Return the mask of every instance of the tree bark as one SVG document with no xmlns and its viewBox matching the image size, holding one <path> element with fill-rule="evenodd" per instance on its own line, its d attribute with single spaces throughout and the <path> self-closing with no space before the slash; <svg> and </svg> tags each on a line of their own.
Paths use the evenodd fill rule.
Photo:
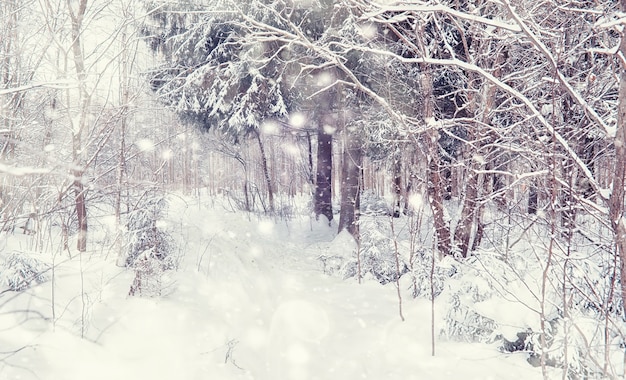
<svg viewBox="0 0 626 380">
<path fill-rule="evenodd" d="M 423 138 L 426 149 L 427 169 L 427 191 L 428 199 L 432 214 L 439 255 L 443 256 L 451 254 L 451 233 L 450 226 L 445 217 L 445 209 L 443 201 L 444 190 L 442 174 L 441 156 L 439 150 L 439 133 L 434 116 L 434 107 L 433 80 L 430 65 L 422 62 L 419 66 L 421 74 L 420 80 L 424 99 L 423 102 L 423 116 L 427 129 Z M 420 25 L 416 30 L 416 53 L 421 54 L 424 58 L 428 57 L 428 51 L 424 43 L 425 39 L 424 25 Z"/>
<path fill-rule="evenodd" d="M 274 195 L 271 177 L 270 176 L 264 144 L 263 144 L 259 130 L 255 130 L 254 134 L 259 146 L 261 157 L 261 163 L 264 176 L 266 183 L 268 195 L 269 207 L 269 212 L 273 214 L 275 210 L 274 201 Z"/>
<path fill-rule="evenodd" d="M 537 181 L 536 179 L 532 179 L 531 183 L 529 185 L 528 190 L 529 194 L 528 196 L 527 213 L 530 214 L 537 214 L 538 208 L 538 188 L 536 183 Z"/>
<path fill-rule="evenodd" d="M 460 219 L 455 229 L 454 238 L 455 249 L 460 253 L 462 257 L 467 257 L 470 247 L 471 234 L 474 225 L 477 207 L 478 187 L 478 174 L 474 172 L 475 164 L 472 163 L 468 171 L 465 186 L 465 197 Z"/>
<path fill-rule="evenodd" d="M 313 153 L 312 138 L 311 133 L 307 130 L 306 134 L 307 152 L 308 165 L 307 170 L 307 178 L 308 184 L 313 185 L 315 184 L 314 168 L 313 161 L 313 157 L 314 157 Z"/>
<path fill-rule="evenodd" d="M 496 87 L 488 81 L 483 82 L 479 76 L 472 72 L 467 73 L 470 86 L 475 87 L 467 92 L 467 107 L 477 121 L 467 126 L 467 138 L 470 144 L 465 144 L 466 180 L 464 185 L 465 191 L 464 201 L 459 222 L 456 227 L 454 237 L 455 248 L 463 257 L 467 257 L 470 251 L 476 249 L 480 243 L 484 231 L 481 219 L 484 202 L 480 202 L 480 191 L 487 179 L 478 173 L 485 167 L 484 158 L 488 153 L 489 141 L 491 137 L 484 126 L 491 124 L 491 112 L 496 102 Z M 491 64 L 494 77 L 501 77 L 501 64 L 504 56 L 497 51 Z M 485 57 L 492 55 L 490 49 L 490 41 L 478 41 L 475 47 Z M 470 57 L 469 43 L 467 38 L 463 35 L 464 47 L 466 56 Z M 474 242 L 470 245 L 473 229 L 474 231 Z M 483 105 L 482 110 L 479 105 Z"/>
<path fill-rule="evenodd" d="M 394 206 L 392 212 L 393 218 L 399 218 L 401 210 L 402 185 L 402 173 L 401 175 L 402 167 L 402 162 L 400 157 L 396 157 L 394 164 L 393 171 L 394 178 L 393 176 L 394 202 Z"/>
<path fill-rule="evenodd" d="M 613 179 L 612 192 L 609 201 L 609 212 L 610 220 L 614 233 L 618 253 L 620 258 L 621 294 L 624 306 L 624 312 L 626 312 L 626 275 L 626 219 L 624 216 L 624 197 L 625 193 L 624 188 L 626 176 L 626 70 L 626 66 L 622 60 L 620 60 L 619 76 L 620 80 L 619 85 L 618 118 L 616 133 L 614 142 L 615 150 L 615 162 L 613 172 Z M 618 55 L 626 56 L 626 38 L 622 32 Z M 621 0 L 620 3 L 622 11 L 626 11 L 626 0 Z"/>
<path fill-rule="evenodd" d="M 444 191 L 443 186 L 438 139 L 438 130 L 432 124 L 426 133 L 425 140 L 427 151 L 428 168 L 427 173 L 427 192 L 432 213 L 437 240 L 437 248 L 440 255 L 449 255 L 451 252 L 451 234 L 450 227 L 445 218 L 445 210 L 443 200 Z M 427 123 L 434 121 L 434 117 L 432 79 L 428 65 L 422 65 L 422 85 L 424 93 L 424 117 Z"/>
<path fill-rule="evenodd" d="M 88 230 L 87 217 L 87 212 L 85 192 L 86 191 L 82 182 L 83 170 L 74 171 L 74 175 L 75 179 L 73 185 L 75 197 L 75 205 L 78 223 L 78 231 L 77 250 L 80 252 L 85 252 L 87 247 L 87 234 Z"/>
<path fill-rule="evenodd" d="M 67 0 L 67 5 L 71 20 L 72 50 L 74 63 L 79 83 L 80 114 L 77 126 L 73 126 L 72 134 L 73 164 L 72 172 L 73 178 L 73 187 L 75 198 L 75 206 L 78 222 L 78 232 L 77 249 L 80 253 L 86 251 L 88 226 L 86 200 L 86 190 L 83 182 L 84 178 L 83 157 L 85 153 L 82 144 L 82 136 L 86 128 L 89 104 L 89 95 L 86 88 L 86 72 L 83 52 L 81 40 L 82 24 L 86 10 L 87 4 L 87 0 L 80 0 L 76 12 L 72 9 L 71 1 Z"/>
<path fill-rule="evenodd" d="M 131 54 L 129 50 L 129 40 L 125 25 L 121 34 L 122 46 L 123 50 L 120 56 L 120 102 L 121 100 L 119 127 L 120 141 L 119 143 L 118 160 L 116 171 L 116 181 L 117 187 L 115 197 L 116 244 L 118 256 L 117 266 L 124 266 L 126 262 L 126 253 L 123 248 L 122 239 L 122 194 L 124 190 L 124 182 L 126 178 L 126 134 L 129 115 L 130 100 L 129 83 L 129 74 L 130 68 L 129 55 Z"/>
<path fill-rule="evenodd" d="M 451 252 L 451 236 L 450 227 L 445 218 L 445 211 L 443 201 L 443 193 L 442 180 L 440 170 L 439 156 L 437 138 L 437 130 L 434 129 L 428 132 L 427 140 L 428 148 L 428 190 L 429 202 L 433 216 L 435 230 L 437 238 L 437 248 L 440 255 L 449 255 Z"/>
<path fill-rule="evenodd" d="M 332 135 L 324 129 L 324 125 L 320 122 L 317 135 L 317 157 L 316 178 L 314 200 L 314 209 L 317 219 L 321 215 L 325 216 L 329 222 L 333 219 L 332 200 Z"/>
<path fill-rule="evenodd" d="M 344 128 L 343 134 L 344 140 L 344 145 L 342 166 L 341 199 L 340 218 L 338 228 L 338 233 L 345 229 L 358 241 L 359 239 L 359 228 L 358 224 L 360 213 L 360 200 L 362 156 L 363 156 L 361 143 L 355 133 Z"/>
</svg>

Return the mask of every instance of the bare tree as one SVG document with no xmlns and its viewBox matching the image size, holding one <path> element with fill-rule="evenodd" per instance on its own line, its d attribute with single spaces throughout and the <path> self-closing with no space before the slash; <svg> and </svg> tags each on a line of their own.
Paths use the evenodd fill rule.
<svg viewBox="0 0 626 380">
<path fill-rule="evenodd" d="M 87 240 L 88 222 L 86 198 L 86 188 L 84 182 L 84 164 L 85 160 L 83 140 L 88 126 L 89 107 L 91 98 L 87 90 L 86 83 L 87 74 L 85 66 L 84 52 L 82 45 L 83 21 L 87 10 L 87 0 L 80 0 L 75 10 L 70 0 L 67 0 L 67 7 L 71 22 L 71 35 L 72 39 L 71 46 L 76 74 L 78 79 L 79 91 L 79 114 L 77 122 L 72 120 L 72 150 L 73 166 L 72 170 L 73 182 L 73 188 L 75 199 L 75 206 L 78 223 L 78 231 L 77 250 L 83 253 L 87 248 Z"/>
</svg>

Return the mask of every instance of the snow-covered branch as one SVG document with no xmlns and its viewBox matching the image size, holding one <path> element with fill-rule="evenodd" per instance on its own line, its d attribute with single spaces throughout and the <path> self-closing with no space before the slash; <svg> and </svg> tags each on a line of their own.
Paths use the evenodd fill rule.
<svg viewBox="0 0 626 380">
<path fill-rule="evenodd" d="M 61 81 L 55 82 L 33 83 L 21 86 L 8 88 L 4 89 L 0 89 L 0 95 L 4 95 L 22 92 L 37 88 L 67 89 L 75 87 L 68 81 L 65 82 Z"/>
<path fill-rule="evenodd" d="M 334 51 L 327 45 L 318 43 L 309 39 L 299 26 L 270 7 L 266 7 L 273 15 L 290 28 L 291 32 L 280 28 L 275 27 L 248 15 L 241 9 L 240 17 L 247 23 L 257 29 L 271 32 L 275 34 L 276 38 L 285 41 L 299 45 L 314 53 L 328 63 L 340 70 L 347 78 L 350 85 L 368 96 L 377 103 L 397 122 L 401 125 L 404 125 L 416 122 L 406 115 L 400 113 L 390 105 L 386 99 L 362 83 L 352 71 L 345 64 L 343 58 Z"/>
<path fill-rule="evenodd" d="M 376 17 L 388 12 L 395 13 L 405 12 L 420 13 L 444 13 L 465 20 L 480 23 L 512 32 L 521 32 L 520 25 L 511 24 L 502 20 L 492 19 L 469 13 L 459 11 L 441 4 L 415 4 L 387 5 L 372 3 L 378 9 L 364 14 L 365 19 Z M 389 17 L 388 22 L 396 22 L 403 21 L 405 16 L 399 15 Z"/>
<path fill-rule="evenodd" d="M 422 58 L 419 57 L 411 58 L 400 56 L 387 50 L 375 49 L 361 46 L 357 48 L 372 53 L 390 57 L 406 63 L 415 63 L 428 64 L 438 66 L 444 66 L 457 67 L 478 74 L 501 90 L 516 98 L 524 104 L 530 112 L 531 116 L 537 119 L 542 126 L 551 134 L 554 135 L 556 140 L 563 148 L 580 169 L 586 178 L 597 193 L 602 196 L 601 188 L 589 168 L 578 155 L 570 146 L 568 142 L 554 127 L 544 116 L 541 112 L 530 99 L 518 90 L 505 83 L 486 70 L 474 64 L 456 59 Z"/>
<path fill-rule="evenodd" d="M 560 83 L 577 103 L 584 109 L 586 114 L 599 126 L 608 137 L 615 137 L 615 127 L 607 125 L 593 108 L 587 102 L 580 93 L 577 92 L 559 69 L 557 60 L 551 52 L 541 40 L 530 29 L 510 4 L 508 0 L 503 0 L 503 3 L 511 16 L 518 24 L 523 32 L 529 39 L 533 46 L 539 50 L 548 60 L 556 76 Z"/>
<path fill-rule="evenodd" d="M 19 167 L 13 166 L 8 165 L 4 163 L 0 163 L 0 173 L 4 173 L 13 176 L 20 177 L 30 175 L 46 175 L 51 173 L 53 169 L 47 168 L 38 168 L 26 166 Z"/>
</svg>

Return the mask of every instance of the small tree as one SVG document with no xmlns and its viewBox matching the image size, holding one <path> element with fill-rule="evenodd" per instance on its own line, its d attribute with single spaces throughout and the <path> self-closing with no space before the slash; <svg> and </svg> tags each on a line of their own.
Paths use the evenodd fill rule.
<svg viewBox="0 0 626 380">
<path fill-rule="evenodd" d="M 167 209 L 167 202 L 162 196 L 157 196 L 143 199 L 139 203 L 137 208 L 129 214 L 127 225 L 128 243 L 126 252 L 125 266 L 135 269 L 135 278 L 130 288 L 129 295 L 139 294 L 144 295 L 160 295 L 162 287 L 161 278 L 163 271 L 174 269 L 177 264 L 173 254 L 173 242 L 171 236 L 160 226 L 160 221 Z"/>
</svg>

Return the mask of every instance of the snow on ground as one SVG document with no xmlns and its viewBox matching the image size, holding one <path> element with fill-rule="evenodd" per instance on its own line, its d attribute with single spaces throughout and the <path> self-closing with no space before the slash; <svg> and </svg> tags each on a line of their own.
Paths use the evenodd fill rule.
<svg viewBox="0 0 626 380">
<path fill-rule="evenodd" d="M 542 373 L 525 362 L 525 354 L 506 354 L 489 345 L 436 341 L 436 356 L 431 356 L 431 310 L 429 301 L 411 299 L 407 290 L 403 301 L 405 321 L 400 321 L 395 284 L 383 286 L 372 280 L 360 284 L 325 274 L 319 257 L 331 250 L 338 251 L 334 229 L 306 218 L 284 222 L 202 206 L 189 199 L 173 198 L 166 227 L 175 238 L 182 258 L 178 270 L 166 275 L 162 297 L 129 297 L 128 292 L 134 276 L 132 272 L 115 266 L 115 258 L 109 251 L 112 242 L 103 234 L 97 248 L 80 259 L 49 250 L 41 254 L 42 259 L 56 262 L 54 287 L 51 280 L 21 293 L 5 292 L 0 297 L 0 379 L 41 379 L 62 380 L 85 379 L 261 379 L 265 380 L 344 379 L 539 379 Z M 7 236 L 8 250 L 26 245 L 27 236 Z"/>
</svg>

